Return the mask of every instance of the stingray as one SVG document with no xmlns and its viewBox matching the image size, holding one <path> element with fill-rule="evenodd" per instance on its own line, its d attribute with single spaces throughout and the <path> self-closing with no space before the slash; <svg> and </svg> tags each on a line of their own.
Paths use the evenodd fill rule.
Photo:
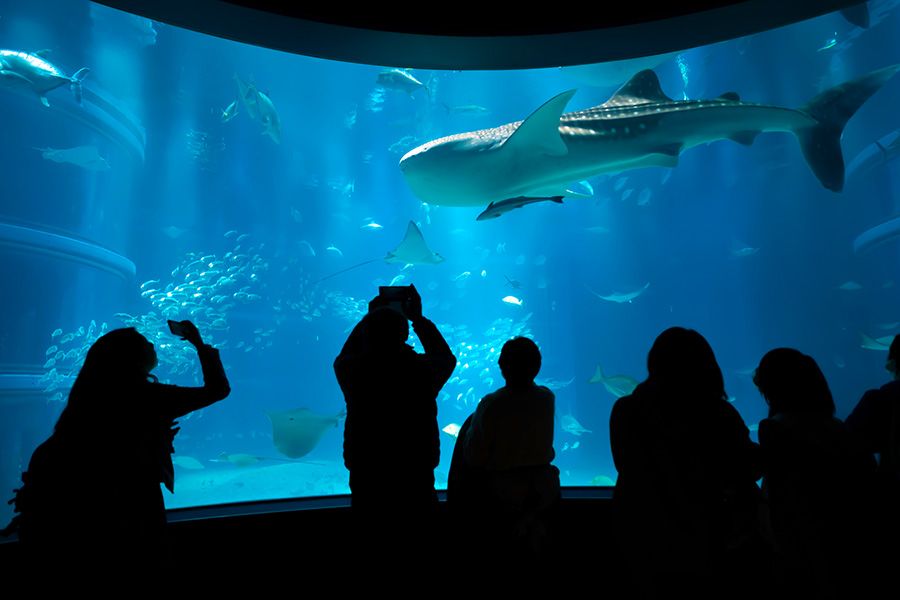
<svg viewBox="0 0 900 600">
<path fill-rule="evenodd" d="M 579 436 L 583 433 L 592 433 L 592 431 L 584 428 L 571 413 L 562 417 L 561 418 L 561 426 L 564 431 L 574 435 Z"/>
<path fill-rule="evenodd" d="M 286 411 L 266 413 L 272 423 L 273 431 L 273 441 L 276 449 L 284 455 L 293 458 L 300 458 L 306 455 L 314 449 L 327 430 L 337 427 L 341 419 L 346 415 L 344 410 L 333 416 L 317 414 L 306 408 L 300 408 Z"/>
<path fill-rule="evenodd" d="M 108 163 L 99 153 L 98 149 L 94 146 L 80 146 L 66 149 L 44 148 L 34 148 L 42 153 L 42 158 L 60 163 L 70 163 L 88 170 L 102 171 L 111 169 Z"/>
<path fill-rule="evenodd" d="M 386 255 L 383 259 L 388 264 L 401 264 L 405 267 L 423 265 L 438 264 L 445 260 L 441 255 L 431 250 L 427 244 L 421 231 L 413 221 L 409 221 L 406 233 L 400 244 Z M 354 265 L 319 279 L 317 283 L 364 265 L 381 260 L 377 257 Z"/>
<path fill-rule="evenodd" d="M 604 374 L 600 365 L 598 364 L 594 374 L 587 382 L 591 384 L 601 383 L 611 394 L 617 398 L 631 394 L 638 385 L 638 381 L 631 377 L 624 375 L 614 375 L 608 376 Z"/>
</svg>

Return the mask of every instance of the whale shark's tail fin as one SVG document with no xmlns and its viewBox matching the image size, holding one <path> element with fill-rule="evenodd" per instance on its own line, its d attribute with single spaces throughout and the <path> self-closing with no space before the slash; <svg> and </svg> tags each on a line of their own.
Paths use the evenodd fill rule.
<svg viewBox="0 0 900 600">
<path fill-rule="evenodd" d="M 82 87 L 81 82 L 90 70 L 89 68 L 80 68 L 71 78 L 70 88 L 74 95 L 79 105 L 82 103 Z"/>
<path fill-rule="evenodd" d="M 840 139 L 845 125 L 860 107 L 892 77 L 900 70 L 900 63 L 877 70 L 853 80 L 836 86 L 817 95 L 800 109 L 809 114 L 817 121 L 816 125 L 796 132 L 805 158 L 816 176 L 827 189 L 837 192 L 842 190 L 844 183 L 844 163 L 840 143 Z"/>
</svg>

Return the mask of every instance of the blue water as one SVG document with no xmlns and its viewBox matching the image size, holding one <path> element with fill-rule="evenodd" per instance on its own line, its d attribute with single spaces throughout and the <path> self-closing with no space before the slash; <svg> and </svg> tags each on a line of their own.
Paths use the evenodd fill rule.
<svg viewBox="0 0 900 600">
<path fill-rule="evenodd" d="M 412 71 L 430 90 L 411 95 L 375 84 L 385 67 L 338 63 L 256 48 L 118 14 L 85 2 L 13 2 L 0 17 L 2 46 L 28 52 L 49 48 L 45 58 L 68 74 L 90 66 L 84 85 L 120 116 L 113 126 L 86 124 L 66 87 L 48 92 L 48 109 L 35 96 L 0 88 L 4 133 L 0 149 L 0 222 L 38 231 L 30 244 L 0 244 L 3 287 L 0 338 L 0 433 L 0 489 L 12 490 L 34 447 L 49 435 L 86 348 L 104 330 L 133 324 L 158 346 L 160 380 L 194 386 L 200 373 L 194 354 L 166 332 L 165 318 L 192 318 L 221 352 L 233 390 L 229 399 L 185 418 L 176 443 L 177 493 L 165 496 L 168 507 L 349 492 L 341 457 L 342 425 L 336 418 L 309 455 L 294 461 L 278 453 L 267 412 L 303 408 L 333 418 L 344 406 L 331 363 L 379 285 L 416 283 L 428 317 L 438 323 L 460 363 L 439 397 L 439 426 L 461 424 L 483 395 L 502 384 L 495 360 L 504 341 L 517 334 L 535 338 L 545 358 L 539 380 L 555 390 L 558 414 L 555 444 L 563 485 L 611 485 L 616 476 L 609 451 L 607 418 L 616 396 L 589 380 L 599 365 L 606 374 L 644 378 L 646 354 L 655 336 L 672 324 L 695 328 L 709 339 L 718 356 L 731 400 L 751 427 L 765 415 L 765 406 L 750 378 L 764 351 L 790 345 L 814 356 L 824 370 L 843 418 L 864 390 L 885 380 L 885 352 L 861 348 L 861 332 L 875 339 L 900 332 L 898 243 L 891 240 L 859 256 L 852 251 L 855 237 L 900 213 L 900 169 L 890 160 L 849 174 L 843 193 L 829 192 L 815 179 L 790 133 L 762 133 L 750 147 L 724 140 L 685 151 L 675 169 L 649 168 L 590 178 L 594 196 L 528 206 L 491 221 L 475 222 L 482 209 L 429 206 L 414 197 L 397 166 L 405 151 L 438 137 L 522 120 L 552 96 L 575 87 L 568 111 L 602 104 L 622 82 L 593 87 L 567 69 L 502 72 Z M 710 98 L 732 90 L 748 101 L 796 109 L 822 90 L 900 60 L 900 15 L 892 3 L 872 2 L 873 24 L 867 31 L 855 28 L 837 14 L 737 40 L 676 53 L 654 65 L 664 91 L 674 99 Z M 868 100 L 846 127 L 841 146 L 848 163 L 874 141 L 900 128 L 898 77 Z M 272 140 L 244 106 L 226 123 L 220 114 L 237 96 L 236 74 L 270 98 L 281 123 L 281 143 Z M 411 219 L 444 262 L 405 269 L 381 260 L 400 243 Z M 36 148 L 64 149 L 92 145 L 110 168 L 100 170 L 45 158 Z M 112 251 L 122 261 L 72 259 L 72 239 Z M 438 486 L 445 486 L 454 437 L 443 432 Z M 40 231 L 62 235 L 63 249 L 50 252 Z M 644 289 L 632 302 L 612 302 L 598 297 Z M 587 431 L 578 435 L 562 429 L 562 416 L 572 416 Z M 317 282 L 363 261 L 374 261 Z"/>
</svg>

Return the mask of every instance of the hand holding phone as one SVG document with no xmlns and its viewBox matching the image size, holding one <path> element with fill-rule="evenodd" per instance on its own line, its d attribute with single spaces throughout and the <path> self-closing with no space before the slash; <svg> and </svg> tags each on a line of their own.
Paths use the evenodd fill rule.
<svg viewBox="0 0 900 600">
<path fill-rule="evenodd" d="M 379 294 L 376 300 L 377 307 L 387 307 L 397 311 L 407 317 L 407 307 L 409 302 L 410 292 L 410 286 L 379 286 Z"/>
<path fill-rule="evenodd" d="M 179 321 L 167 320 L 168 326 L 171 333 L 187 341 L 198 348 L 202 344 L 202 340 L 198 329 L 192 322 L 188 320 Z"/>
</svg>

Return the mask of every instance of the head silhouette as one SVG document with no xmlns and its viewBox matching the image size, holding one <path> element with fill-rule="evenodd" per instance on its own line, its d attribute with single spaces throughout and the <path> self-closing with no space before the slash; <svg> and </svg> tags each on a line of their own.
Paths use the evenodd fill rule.
<svg viewBox="0 0 900 600">
<path fill-rule="evenodd" d="M 72 387 L 67 404 L 57 423 L 57 431 L 71 423 L 93 417 L 115 408 L 108 405 L 108 401 L 115 401 L 119 396 L 116 392 L 133 385 L 145 383 L 153 377 L 150 373 L 157 363 L 157 358 L 153 344 L 133 328 L 115 329 L 102 336 L 92 345 L 87 354 L 83 365 Z"/>
<path fill-rule="evenodd" d="M 376 349 L 402 346 L 407 341 L 409 334 L 409 325 L 405 316 L 395 309 L 386 307 L 381 307 L 373 310 L 366 315 L 367 325 L 367 332 L 369 343 Z"/>
<path fill-rule="evenodd" d="M 648 354 L 647 363 L 648 381 L 664 389 L 689 393 L 693 398 L 714 400 L 725 399 L 724 379 L 711 347 L 705 338 L 695 330 L 678 327 L 673 327 L 664 331 L 657 337 Z"/>
<path fill-rule="evenodd" d="M 896 335 L 891 343 L 888 354 L 886 368 L 896 378 L 900 377 L 900 335 Z"/>
<path fill-rule="evenodd" d="M 532 382 L 539 372 L 541 367 L 541 354 L 535 342 L 525 337 L 516 337 L 506 342 L 502 348 L 498 363 L 501 373 L 509 386 L 522 385 Z"/>
<path fill-rule="evenodd" d="M 769 406 L 769 417 L 781 413 L 799 413 L 822 416 L 833 416 L 835 409 L 833 398 L 824 375 L 815 360 L 811 357 L 791 348 L 779 348 L 770 351 L 763 356 L 756 370 L 753 380 Z"/>
</svg>

